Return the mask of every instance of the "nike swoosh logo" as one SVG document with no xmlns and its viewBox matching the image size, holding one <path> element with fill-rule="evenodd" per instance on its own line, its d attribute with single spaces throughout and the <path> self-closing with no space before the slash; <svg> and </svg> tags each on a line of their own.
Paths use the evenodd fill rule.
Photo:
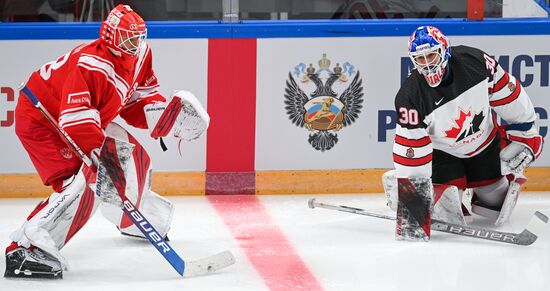
<svg viewBox="0 0 550 291">
<path fill-rule="evenodd" d="M 443 101 L 444 97 L 443 96 L 440 100 L 435 102 L 436 107 L 438 105 Z"/>
</svg>

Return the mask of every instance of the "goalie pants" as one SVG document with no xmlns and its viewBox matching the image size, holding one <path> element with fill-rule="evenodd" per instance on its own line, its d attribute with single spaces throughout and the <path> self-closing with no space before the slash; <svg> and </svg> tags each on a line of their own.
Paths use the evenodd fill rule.
<svg viewBox="0 0 550 291">
<path fill-rule="evenodd" d="M 24 107 L 20 107 L 18 102 L 17 114 L 15 116 L 15 131 L 23 146 L 27 152 L 44 185 L 49 186 L 51 185 L 54 191 L 61 192 L 63 185 L 63 180 L 76 174 L 81 166 L 82 162 L 78 156 L 69 148 L 67 144 L 53 126 L 41 116 L 35 117 L 37 110 L 33 108 L 34 112 L 28 112 L 24 111 Z M 19 98 L 27 98 L 23 96 Z"/>
<path fill-rule="evenodd" d="M 459 158 L 451 155 L 439 150 L 434 149 L 433 153 L 432 168 L 432 183 L 455 185 L 460 189 L 481 187 L 492 184 L 500 180 L 502 176 L 501 172 L 500 147 L 500 139 L 498 133 L 488 147 L 478 154 L 470 158 Z"/>
<path fill-rule="evenodd" d="M 95 183 L 96 173 L 83 164 L 79 169 L 70 182 L 62 191 L 54 192 L 34 209 L 20 228 L 11 234 L 10 238 L 19 245 L 26 247 L 35 246 L 57 257 L 66 269 L 68 264 L 60 254 L 59 250 L 84 226 L 99 206 L 103 215 L 123 232 L 134 235 L 143 236 L 141 233 L 123 213 L 122 210 L 113 205 L 100 202 L 89 185 Z M 162 236 L 165 236 L 169 229 L 174 209 L 173 204 L 159 195 L 150 190 L 151 180 L 151 165 L 149 156 L 143 147 L 125 129 L 112 122 L 106 129 L 106 134 L 118 139 L 133 143 L 135 147 L 126 174 L 126 195 L 143 214 Z"/>
</svg>

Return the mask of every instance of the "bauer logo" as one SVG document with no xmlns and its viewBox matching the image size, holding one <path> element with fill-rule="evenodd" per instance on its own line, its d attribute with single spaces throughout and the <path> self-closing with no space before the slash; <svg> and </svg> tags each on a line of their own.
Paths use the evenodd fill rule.
<svg viewBox="0 0 550 291">
<path fill-rule="evenodd" d="M 161 236 L 149 223 L 141 214 L 138 210 L 134 208 L 133 204 L 127 200 L 123 202 L 124 207 L 127 211 L 126 215 L 130 214 L 129 215 L 135 226 L 141 229 L 142 233 L 154 244 L 157 249 L 163 253 L 171 252 L 171 248 Z"/>
<path fill-rule="evenodd" d="M 313 148 L 323 152 L 334 147 L 338 141 L 337 132 L 354 123 L 359 117 L 363 104 L 363 89 L 359 71 L 349 62 L 338 63 L 334 64 L 324 53 L 322 58 L 317 61 L 317 65 L 301 63 L 295 66 L 289 74 L 286 84 L 284 97 L 285 109 L 291 122 L 301 128 L 305 128 L 309 133 L 308 141 Z"/>
</svg>

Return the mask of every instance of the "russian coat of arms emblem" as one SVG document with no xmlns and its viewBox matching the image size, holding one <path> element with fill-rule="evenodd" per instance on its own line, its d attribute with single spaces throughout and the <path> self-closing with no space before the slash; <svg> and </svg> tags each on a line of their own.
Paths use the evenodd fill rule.
<svg viewBox="0 0 550 291">
<path fill-rule="evenodd" d="M 297 64 L 289 75 L 286 85 L 284 98 L 286 112 L 292 123 L 299 127 L 305 128 L 310 132 L 308 141 L 314 149 L 324 152 L 334 147 L 338 141 L 337 132 L 355 122 L 361 112 L 363 100 L 363 89 L 359 71 L 349 62 L 339 63 L 332 65 L 332 61 L 324 55 L 318 62 L 318 67 L 310 63 L 308 67 L 303 63 Z"/>
</svg>

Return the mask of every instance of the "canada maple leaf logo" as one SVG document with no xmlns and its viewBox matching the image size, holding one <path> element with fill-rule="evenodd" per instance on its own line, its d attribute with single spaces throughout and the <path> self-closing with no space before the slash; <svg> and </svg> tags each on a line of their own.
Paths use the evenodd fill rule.
<svg viewBox="0 0 550 291">
<path fill-rule="evenodd" d="M 458 136 L 462 131 L 465 122 L 467 118 L 471 116 L 471 112 L 470 111 L 466 112 L 461 109 L 460 110 L 459 116 L 455 121 L 455 125 L 449 130 L 445 130 L 446 137 L 451 138 L 457 138 Z"/>
</svg>

